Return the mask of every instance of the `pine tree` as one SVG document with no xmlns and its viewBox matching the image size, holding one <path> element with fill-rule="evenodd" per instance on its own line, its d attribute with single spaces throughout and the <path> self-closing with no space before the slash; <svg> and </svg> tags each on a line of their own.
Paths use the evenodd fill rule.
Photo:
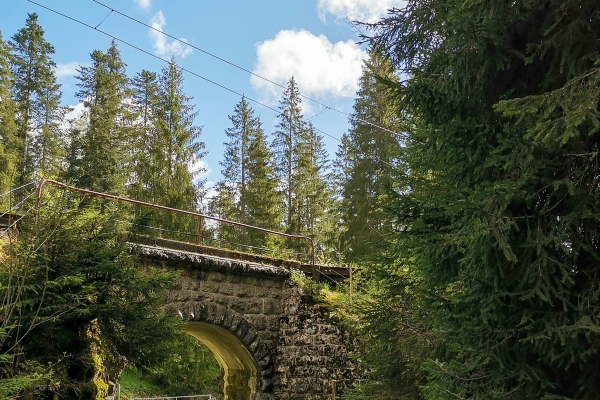
<svg viewBox="0 0 600 400">
<path fill-rule="evenodd" d="M 410 1 L 404 9 L 393 10 L 391 15 L 375 26 L 374 46 L 387 54 L 398 69 L 407 70 L 408 81 L 392 85 L 401 112 L 412 124 L 405 157 L 410 174 L 402 178 L 408 184 L 389 200 L 396 217 L 397 241 L 392 249 L 399 257 L 410 255 L 414 270 L 420 273 L 423 313 L 431 317 L 438 347 L 424 367 L 428 374 L 422 393 L 430 399 L 470 398 L 475 399 L 548 399 L 553 398 L 594 399 L 600 391 L 599 332 L 600 289 L 598 224 L 600 213 L 597 191 L 600 108 L 600 3 L 593 1 L 532 1 L 509 4 L 463 1 Z M 391 294 L 403 292 L 400 285 Z"/>
<path fill-rule="evenodd" d="M 10 69 L 10 53 L 8 45 L 3 41 L 0 33 L 0 193 L 4 193 L 8 191 L 16 179 L 19 175 L 18 157 L 19 143 L 17 133 L 17 127 L 15 121 L 16 105 L 12 98 L 12 75 Z M 3 208 L 8 206 L 6 196 L 0 199 L 0 204 Z"/>
<path fill-rule="evenodd" d="M 106 53 L 96 50 L 91 53 L 92 66 L 79 68 L 77 97 L 86 105 L 87 126 L 82 141 L 80 174 L 75 180 L 79 186 L 102 192 L 109 192 L 113 194 L 123 194 L 128 177 L 130 164 L 128 146 L 130 142 L 129 133 L 127 122 L 130 117 L 130 111 L 126 102 L 130 94 L 129 81 L 125 73 L 125 64 L 122 60 L 114 40 Z"/>
<path fill-rule="evenodd" d="M 38 14 L 28 14 L 25 27 L 20 30 L 12 37 L 11 46 L 13 54 L 12 72 L 15 78 L 15 100 L 18 106 L 17 119 L 18 134 L 21 143 L 21 165 L 20 178 L 22 182 L 30 181 L 39 173 L 43 174 L 56 175 L 61 166 L 61 152 L 62 148 L 60 126 L 67 111 L 64 107 L 60 107 L 61 92 L 57 83 L 54 69 L 56 65 L 50 56 L 55 52 L 54 47 L 44 39 L 44 30 L 38 23 Z"/>
<path fill-rule="evenodd" d="M 346 249 L 348 260 L 354 261 L 370 258 L 391 226 L 391 218 L 379 203 L 379 199 L 391 186 L 391 175 L 400 154 L 400 138 L 392 132 L 400 131 L 399 120 L 395 113 L 396 107 L 388 89 L 379 80 L 384 79 L 393 82 L 397 81 L 393 67 L 389 61 L 378 53 L 371 51 L 369 60 L 365 62 L 351 120 L 351 128 L 348 135 L 348 146 L 345 157 L 347 179 L 343 187 L 342 218 L 347 228 L 343 239 Z"/>
</svg>

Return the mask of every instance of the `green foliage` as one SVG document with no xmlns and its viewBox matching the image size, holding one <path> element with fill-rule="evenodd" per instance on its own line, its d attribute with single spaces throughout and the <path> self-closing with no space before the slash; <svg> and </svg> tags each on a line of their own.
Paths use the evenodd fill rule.
<svg viewBox="0 0 600 400">
<path fill-rule="evenodd" d="M 28 182 L 38 175 L 49 176 L 55 176 L 61 168 L 62 154 L 62 138 L 60 126 L 68 109 L 60 106 L 61 93 L 57 84 L 54 70 L 56 65 L 50 57 L 55 51 L 53 46 L 44 39 L 44 30 L 38 23 L 38 14 L 28 14 L 26 26 L 18 31 L 12 38 L 10 43 L 13 54 L 12 67 L 15 88 L 14 97 L 18 112 L 16 116 L 20 150 L 20 182 Z"/>
<path fill-rule="evenodd" d="M 161 270 L 142 270 L 134 266 L 135 257 L 129 254 L 125 248 L 126 230 L 127 211 L 118 211 L 105 206 L 105 213 L 89 207 L 79 209 L 78 204 L 50 196 L 44 199 L 47 203 L 36 222 L 23 227 L 15 252 L 11 259 L 11 274 L 20 288 L 18 298 L 13 297 L 9 304 L 11 312 L 4 319 L 9 329 L 2 350 L 16 359 L 3 379 L 23 372 L 28 360 L 44 365 L 51 365 L 52 380 L 60 383 L 40 387 L 44 396 L 57 395 L 65 398 L 94 397 L 106 391 L 108 379 L 114 381 L 126 364 L 148 367 L 159 364 L 170 355 L 167 344 L 180 333 L 181 322 L 173 317 L 166 315 L 162 309 L 162 290 L 173 282 L 174 275 Z M 3 275 L 2 282 L 11 282 Z"/>
<path fill-rule="evenodd" d="M 372 257 L 385 235 L 390 230 L 392 222 L 390 215 L 381 199 L 392 186 L 393 175 L 400 170 L 401 147 L 399 134 L 391 133 L 401 131 L 402 125 L 397 113 L 396 100 L 386 85 L 393 85 L 397 83 L 396 71 L 390 61 L 378 52 L 370 51 L 370 59 L 365 61 L 353 113 L 350 121 L 352 125 L 350 131 L 343 139 L 338 154 L 336 179 L 341 200 L 341 220 L 345 230 L 340 236 L 346 259 L 350 261 L 366 260 Z"/>
<path fill-rule="evenodd" d="M 130 166 L 129 140 L 127 124 L 131 117 L 131 113 L 125 101 L 130 95 L 129 81 L 125 73 L 125 65 L 114 40 L 106 54 L 97 49 L 91 53 L 91 67 L 82 66 L 78 69 L 79 75 L 75 77 L 79 80 L 77 96 L 86 107 L 86 112 L 81 116 L 83 120 L 80 125 L 83 129 L 80 142 L 81 148 L 76 150 L 81 156 L 70 160 L 71 179 L 79 186 L 98 191 L 123 194 Z"/>
<path fill-rule="evenodd" d="M 411 127 L 405 158 L 410 175 L 398 176 L 396 192 L 387 199 L 395 215 L 393 254 L 409 255 L 420 280 L 422 312 L 428 315 L 437 347 L 423 366 L 428 376 L 421 393 L 427 398 L 518 399 L 595 398 L 600 390 L 598 354 L 600 347 L 600 280 L 596 269 L 600 253 L 597 229 L 600 212 L 596 191 L 599 113 L 598 71 L 600 4 L 590 1 L 520 1 L 513 3 L 429 0 L 408 2 L 407 8 L 394 10 L 389 17 L 370 27 L 376 30 L 372 45 L 390 58 L 396 67 L 406 72 L 408 81 L 390 85 L 396 94 L 399 115 L 405 116 Z"/>
<path fill-rule="evenodd" d="M 277 129 L 274 133 L 274 138 L 271 146 L 275 161 L 275 171 L 278 177 L 279 185 L 283 199 L 283 225 L 288 233 L 313 237 L 319 243 L 323 245 L 322 251 L 327 249 L 324 246 L 329 235 L 333 229 L 333 220 L 336 215 L 330 211 L 334 209 L 333 198 L 333 193 L 329 184 L 328 157 L 322 139 L 313 126 L 305 121 L 301 111 L 301 98 L 296 82 L 292 76 L 283 93 L 283 97 L 280 101 Z M 288 241 L 287 247 L 300 252 L 308 253 L 309 249 L 306 244 L 296 241 Z"/>
<path fill-rule="evenodd" d="M 18 166 L 19 141 L 17 131 L 17 126 L 15 122 L 16 109 L 16 105 L 12 98 L 13 96 L 13 76 L 10 69 L 11 56 L 8 47 L 3 40 L 0 33 L 0 193 L 4 193 L 8 191 L 12 184 L 19 175 L 20 168 Z M 6 198 L 0 198 L 0 210 L 5 210 L 8 206 Z"/>
<path fill-rule="evenodd" d="M 226 133 L 230 140 L 225 145 L 224 159 L 221 163 L 223 178 L 217 185 L 217 195 L 211 200 L 210 211 L 219 217 L 267 229 L 278 230 L 281 216 L 281 198 L 276 189 L 278 184 L 274 171 L 273 157 L 268 147 L 260 119 L 254 115 L 254 111 L 243 97 L 234 110 L 234 114 L 230 116 L 232 127 L 227 129 Z M 220 224 L 218 228 L 218 237 L 226 246 L 235 243 L 254 246 L 272 248 L 273 241 L 268 234 L 259 231 Z"/>
<path fill-rule="evenodd" d="M 147 373 L 143 374 L 149 377 L 150 381 L 160 387 L 164 393 L 171 395 L 179 395 L 200 394 L 219 391 L 218 380 L 221 373 L 220 368 L 216 361 L 208 349 L 194 337 L 182 332 L 169 343 L 170 354 L 166 361 L 154 368 L 144 368 Z"/>
<path fill-rule="evenodd" d="M 162 391 L 160 387 L 147 381 L 140 371 L 132 367 L 127 367 L 120 376 L 119 381 L 121 388 L 121 395 L 129 397 L 150 397 L 162 394 Z"/>
</svg>

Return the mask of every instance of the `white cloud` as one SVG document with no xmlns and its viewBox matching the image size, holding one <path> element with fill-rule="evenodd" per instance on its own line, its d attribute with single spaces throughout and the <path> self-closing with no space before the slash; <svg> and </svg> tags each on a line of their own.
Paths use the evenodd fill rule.
<svg viewBox="0 0 600 400">
<path fill-rule="evenodd" d="M 153 43 L 153 47 L 157 55 L 165 57 L 174 55 L 183 58 L 192 53 L 192 49 L 190 47 L 175 40 L 169 42 L 164 34 L 161 33 L 166 23 L 163 13 L 160 11 L 155 14 L 150 23 L 153 29 L 149 29 L 149 35 Z M 186 38 L 181 38 L 182 41 L 187 42 Z"/>
<path fill-rule="evenodd" d="M 201 159 L 195 159 L 189 164 L 188 169 L 191 174 L 195 175 L 195 181 L 199 181 L 207 177 L 212 171 L 210 167 L 206 161 Z"/>
<path fill-rule="evenodd" d="M 401 8 L 406 4 L 406 0 L 318 0 L 317 6 L 320 18 L 324 21 L 327 13 L 331 14 L 337 19 L 342 19 L 347 18 L 353 21 L 358 20 L 358 21 L 371 23 L 377 21 L 381 18 L 386 15 L 388 9 L 394 8 Z"/>
<path fill-rule="evenodd" d="M 148 10 L 151 6 L 151 0 L 134 0 L 137 5 L 141 8 L 145 10 Z"/>
<path fill-rule="evenodd" d="M 339 42 L 332 44 L 325 35 L 316 36 L 305 30 L 282 30 L 271 40 L 266 40 L 256 46 L 257 59 L 254 73 L 285 86 L 293 75 L 301 93 L 308 96 L 321 97 L 325 96 L 342 97 L 353 97 L 358 89 L 358 85 L 362 70 L 362 63 L 367 54 L 355 43 L 351 41 Z M 279 96 L 281 92 L 280 88 L 255 76 L 251 76 L 250 81 L 254 88 L 269 96 L 274 98 Z M 303 103 L 305 111 L 308 104 Z"/>
<path fill-rule="evenodd" d="M 84 106 L 83 102 L 80 102 L 73 106 L 69 106 L 72 110 L 68 113 L 66 114 L 65 119 L 66 120 L 71 120 L 76 118 L 83 112 L 85 107 Z"/>
<path fill-rule="evenodd" d="M 55 73 L 57 78 L 70 77 L 71 77 L 77 74 L 77 68 L 85 64 L 83 64 L 78 62 L 69 62 L 71 63 L 67 63 L 63 64 L 59 63 L 56 64 Z"/>
</svg>

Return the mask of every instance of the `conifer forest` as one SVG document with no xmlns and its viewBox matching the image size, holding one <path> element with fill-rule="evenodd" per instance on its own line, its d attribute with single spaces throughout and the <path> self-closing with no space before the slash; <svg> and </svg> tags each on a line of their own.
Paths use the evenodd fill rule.
<svg viewBox="0 0 600 400">
<path fill-rule="evenodd" d="M 314 238 L 318 265 L 352 266 L 353 282 L 330 285 L 301 280 L 360 342 L 357 358 L 365 377 L 342 396 L 348 400 L 387 399 L 600 399 L 600 2 L 596 0 L 520 0 L 514 1 L 410 0 L 377 22 L 360 23 L 360 42 L 368 48 L 347 132 L 338 132 L 338 150 L 329 155 L 321 133 L 302 112 L 303 95 L 291 75 L 279 100 L 275 124 L 265 124 L 254 105 L 243 96 L 231 108 L 228 128 L 220 134 L 224 142 L 219 183 L 209 188 L 201 176 L 201 161 L 211 149 L 205 146 L 194 99 L 186 93 L 186 74 L 174 57 L 158 71 L 129 71 L 116 40 L 105 49 L 90 49 L 89 60 L 77 69 L 77 99 L 63 99 L 55 70 L 55 47 L 46 40 L 42 18 L 32 12 L 17 32 L 0 32 L 0 222 L 7 221 L 0 229 L 0 399 L 104 399 L 114 378 L 141 397 L 148 394 L 219 393 L 219 368 L 208 349 L 183 332 L 183 321 L 164 312 L 160 296 L 178 277 L 173 271 L 138 268 L 125 243 L 152 234 L 193 242 L 197 220 L 48 187 L 41 197 L 43 212 L 35 208 L 35 187 L 45 177 L 73 186 L 208 215 L 281 232 Z M 206 223 L 201 227 L 204 244 L 283 258 L 307 258 L 309 244 L 225 224 Z M 65 101 L 83 103 L 82 112 L 72 119 Z"/>
</svg>

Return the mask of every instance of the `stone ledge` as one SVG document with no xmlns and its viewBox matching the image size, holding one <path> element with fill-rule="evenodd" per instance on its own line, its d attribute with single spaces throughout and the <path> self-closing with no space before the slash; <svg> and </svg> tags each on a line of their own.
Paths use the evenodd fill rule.
<svg viewBox="0 0 600 400">
<path fill-rule="evenodd" d="M 138 254 L 143 257 L 161 261 L 173 262 L 219 270 L 223 270 L 238 273 L 245 273 L 265 275 L 269 275 L 286 279 L 291 276 L 291 272 L 286 269 L 269 265 L 264 265 L 255 263 L 229 259 L 201 254 L 178 250 L 174 250 L 139 244 L 127 243 L 126 245 L 129 251 Z"/>
</svg>

